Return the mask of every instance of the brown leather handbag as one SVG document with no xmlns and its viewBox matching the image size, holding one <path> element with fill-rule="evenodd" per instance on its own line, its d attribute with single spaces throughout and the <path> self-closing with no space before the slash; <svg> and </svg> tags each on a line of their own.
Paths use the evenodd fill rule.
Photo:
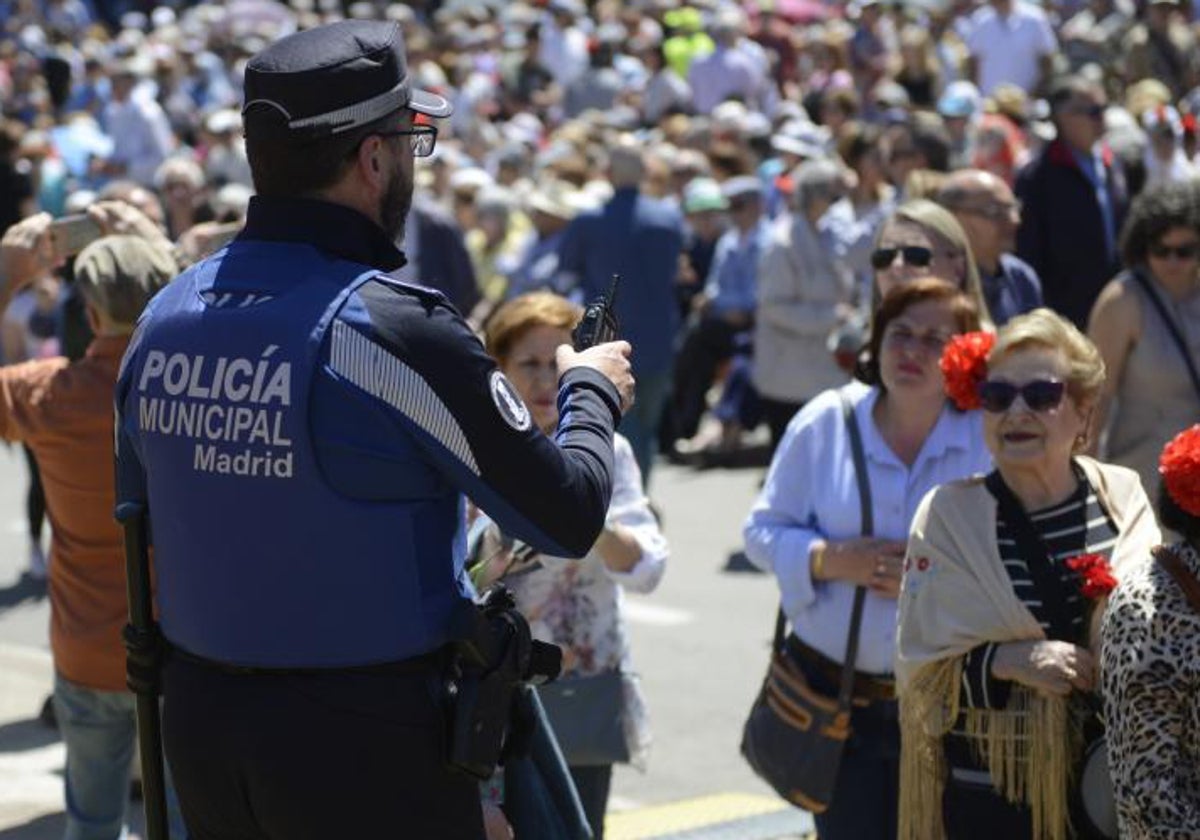
<svg viewBox="0 0 1200 840">
<path fill-rule="evenodd" d="M 825 811 L 831 803 L 843 749 L 850 734 L 850 720 L 859 635 L 866 591 L 860 586 L 856 590 L 838 695 L 832 698 L 813 690 L 786 649 L 786 619 L 781 606 L 777 615 L 769 670 L 744 726 L 740 750 L 752 769 L 784 799 L 816 815 Z M 860 498 L 863 536 L 874 533 L 868 478 L 860 433 L 848 398 L 842 393 L 843 413 L 850 436 Z"/>
</svg>

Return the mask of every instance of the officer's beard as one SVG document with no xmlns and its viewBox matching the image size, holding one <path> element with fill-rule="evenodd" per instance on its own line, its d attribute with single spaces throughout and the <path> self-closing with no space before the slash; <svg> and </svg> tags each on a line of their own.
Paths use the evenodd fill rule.
<svg viewBox="0 0 1200 840">
<path fill-rule="evenodd" d="M 411 205 L 413 192 L 413 179 L 407 176 L 401 167 L 397 166 L 380 201 L 379 217 L 384 231 L 396 242 L 403 242 L 405 222 Z"/>
</svg>

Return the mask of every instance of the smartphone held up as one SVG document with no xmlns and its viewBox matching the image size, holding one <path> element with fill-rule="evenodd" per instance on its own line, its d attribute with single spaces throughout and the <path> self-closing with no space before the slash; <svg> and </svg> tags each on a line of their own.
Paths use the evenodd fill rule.
<svg viewBox="0 0 1200 840">
<path fill-rule="evenodd" d="M 49 233 L 55 257 L 59 259 L 65 259 L 76 255 L 92 242 L 103 236 L 103 230 L 97 222 L 87 215 L 79 214 L 62 217 L 52 222 L 49 227 Z"/>
</svg>

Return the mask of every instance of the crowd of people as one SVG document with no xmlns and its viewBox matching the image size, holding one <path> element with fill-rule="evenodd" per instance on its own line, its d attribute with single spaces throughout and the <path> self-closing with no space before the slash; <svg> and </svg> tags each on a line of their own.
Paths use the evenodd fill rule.
<svg viewBox="0 0 1200 840">
<path fill-rule="evenodd" d="M 1165 632 L 1146 605 L 1176 584 L 1150 559 L 1153 545 L 1174 539 L 1184 567 L 1200 573 L 1186 456 L 1159 462 L 1163 448 L 1200 418 L 1200 21 L 1188 0 L 868 0 L 435 2 L 306 0 L 147 4 L 134 0 L 0 0 L 0 230 L 4 233 L 0 437 L 23 443 L 30 468 L 28 574 L 51 581 L 57 712 L 67 738 L 121 688 L 119 633 L 125 599 L 119 566 L 97 570 L 75 528 L 102 530 L 103 556 L 119 556 L 117 531 L 80 518 L 57 489 L 82 470 L 109 502 L 98 469 L 63 450 L 52 386 L 66 377 L 112 377 L 136 315 L 152 291 L 238 234 L 257 187 L 243 136 L 246 62 L 283 36 L 341 19 L 372 21 L 401 33 L 412 87 L 436 92 L 454 106 L 448 118 L 418 115 L 414 201 L 394 243 L 406 256 L 391 276 L 440 291 L 479 336 L 542 432 L 559 423 L 555 357 L 585 303 L 614 288 L 622 338 L 631 342 L 635 392 L 615 443 L 614 497 L 603 534 L 582 564 L 524 553 L 484 514 L 474 530 L 477 585 L 509 581 L 538 636 L 565 646 L 568 671 L 583 679 L 621 673 L 622 743 L 602 760 L 566 758 L 588 819 L 601 837 L 612 763 L 643 760 L 650 734 L 621 616 L 621 589 L 652 591 L 669 553 L 647 497 L 659 458 L 718 464 L 765 426 L 774 457 L 744 530 L 747 557 L 779 580 L 789 656 L 815 693 L 836 696 L 856 591 L 865 588 L 852 720 L 831 807 L 816 816 L 821 838 L 1062 837 L 1068 823 L 1093 829 L 1062 773 L 1080 756 L 1067 719 L 1094 728 L 1105 699 L 1121 836 L 1179 838 L 1200 823 L 1200 752 L 1195 661 L 1143 663 L 1130 640 Z M 67 779 L 69 814 L 81 837 L 114 837 L 113 793 L 91 782 L 103 762 L 126 761 L 132 748 L 132 703 L 110 708 L 123 727 L 107 757 L 76 745 Z M 1104 621 L 1066 561 L 1099 555 L 1122 584 Z M 947 348 L 972 335 L 996 336 L 975 359 L 983 373 L 957 393 Z M 77 255 L 54 239 L 54 219 L 91 217 L 103 246 Z M 861 430 L 868 469 L 857 476 L 844 404 Z M 1174 598 L 1171 628 L 1197 635 L 1200 619 Z M 1149 742 L 1145 690 L 1172 723 Z M 856 478 L 869 484 L 874 527 L 859 521 Z M 1174 667 L 1169 696 L 1144 681 Z M 856 788 L 895 807 L 864 810 Z M 1022 751 L 1029 722 L 1045 755 Z"/>
</svg>

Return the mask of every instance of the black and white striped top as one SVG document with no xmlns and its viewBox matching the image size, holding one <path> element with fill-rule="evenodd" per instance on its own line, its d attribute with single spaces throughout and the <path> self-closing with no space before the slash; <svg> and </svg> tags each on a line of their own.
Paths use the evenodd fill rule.
<svg viewBox="0 0 1200 840">
<path fill-rule="evenodd" d="M 1030 519 L 1050 555 L 1053 569 L 1067 584 L 1064 588 L 1072 593 L 1067 599 L 1066 610 L 1072 630 L 1070 638 L 1061 640 L 1085 645 L 1091 603 L 1077 591 L 1076 573 L 1066 567 L 1065 560 L 1086 553 L 1096 553 L 1109 560 L 1119 532 L 1089 484 L 1082 480 L 1078 489 L 1066 502 L 1029 514 Z M 965 656 L 959 706 L 966 708 L 1002 709 L 1007 705 L 1011 683 L 995 679 L 991 674 L 992 661 L 999 643 L 987 643 L 977 647 Z M 1040 558 L 1022 558 L 1012 525 L 998 515 L 997 538 L 999 552 L 1016 595 L 1035 617 L 1051 639 L 1046 594 L 1039 591 L 1029 567 L 1029 562 L 1045 562 Z M 963 738 L 955 737 L 961 730 L 961 720 L 947 743 L 947 755 L 952 768 L 978 770 L 981 766 Z"/>
</svg>

